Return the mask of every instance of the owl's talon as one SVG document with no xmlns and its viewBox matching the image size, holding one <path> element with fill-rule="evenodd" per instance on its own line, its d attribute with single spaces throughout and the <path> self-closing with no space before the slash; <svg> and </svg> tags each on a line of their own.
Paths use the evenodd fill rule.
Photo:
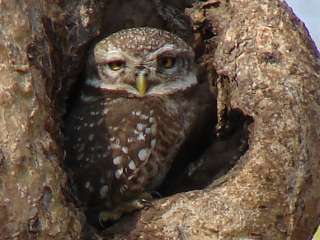
<svg viewBox="0 0 320 240">
<path fill-rule="evenodd" d="M 100 211 L 98 218 L 100 226 L 104 228 L 107 222 L 108 223 L 113 222 L 121 218 L 122 213 L 114 211 L 115 212 L 109 211 L 111 212 L 107 211 L 102 211 L 101 213 Z"/>
<path fill-rule="evenodd" d="M 142 199 L 152 201 L 153 199 L 152 194 L 148 192 L 144 192 L 140 195 L 140 199 Z"/>
<path fill-rule="evenodd" d="M 129 205 L 137 210 L 138 209 L 142 209 L 144 208 L 153 206 L 152 203 L 152 195 L 146 192 L 141 194 L 140 198 L 137 199 L 129 203 Z"/>
<path fill-rule="evenodd" d="M 134 200 L 129 202 L 124 203 L 116 208 L 112 210 L 101 211 L 98 216 L 101 227 L 105 227 L 106 223 L 114 222 L 114 221 L 118 220 L 123 216 L 121 215 L 127 214 L 139 209 L 148 208 L 153 206 L 151 202 L 152 198 L 151 194 L 147 193 L 142 193 L 140 197 L 140 198 Z"/>
<path fill-rule="evenodd" d="M 152 207 L 153 205 L 151 201 L 147 199 L 141 199 L 139 200 L 141 207 L 142 205 L 141 209 L 148 208 Z"/>
</svg>

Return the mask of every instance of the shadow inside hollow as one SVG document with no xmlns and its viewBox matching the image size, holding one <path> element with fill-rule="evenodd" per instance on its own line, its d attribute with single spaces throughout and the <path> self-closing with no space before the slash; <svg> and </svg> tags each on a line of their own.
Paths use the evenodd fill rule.
<svg viewBox="0 0 320 240">
<path fill-rule="evenodd" d="M 214 180 L 224 175 L 236 164 L 238 159 L 248 150 L 248 125 L 252 122 L 251 118 L 244 116 L 239 110 L 233 110 L 229 115 L 230 126 L 228 132 L 222 137 L 213 137 L 213 128 L 210 132 L 211 136 L 204 134 L 202 136 L 200 142 L 194 143 L 193 138 L 185 144 L 182 153 L 178 155 L 175 163 L 159 190 L 162 196 L 168 196 L 176 193 L 202 189 L 203 189 L 215 181 Z M 197 146 L 196 149 L 192 147 Z"/>
</svg>

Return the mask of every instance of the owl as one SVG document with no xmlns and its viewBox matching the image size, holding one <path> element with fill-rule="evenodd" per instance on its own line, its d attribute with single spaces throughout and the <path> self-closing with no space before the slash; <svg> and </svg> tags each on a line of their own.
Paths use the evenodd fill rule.
<svg viewBox="0 0 320 240">
<path fill-rule="evenodd" d="M 167 31 L 151 28 L 134 28 L 120 31 L 109 36 L 95 44 L 88 56 L 85 79 L 79 95 L 73 102 L 65 121 L 65 139 L 66 157 L 65 165 L 70 173 L 72 184 L 76 196 L 87 210 L 98 209 L 102 212 L 103 220 L 117 219 L 124 213 L 143 206 L 143 199 L 159 187 L 171 167 L 174 160 L 182 145 L 192 132 L 202 131 L 199 121 L 208 109 L 209 104 L 212 100 L 208 93 L 204 93 L 198 81 L 194 59 L 194 51 L 184 40 Z"/>
</svg>

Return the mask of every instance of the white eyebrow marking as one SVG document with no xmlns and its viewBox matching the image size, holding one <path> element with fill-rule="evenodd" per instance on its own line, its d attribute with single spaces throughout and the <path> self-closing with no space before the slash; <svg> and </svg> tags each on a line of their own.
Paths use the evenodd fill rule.
<svg viewBox="0 0 320 240">
<path fill-rule="evenodd" d="M 150 60 L 154 59 L 159 55 L 166 52 L 172 52 L 174 54 L 178 54 L 176 55 L 183 53 L 190 55 L 191 59 L 192 57 L 193 59 L 194 55 L 193 51 L 187 51 L 187 49 L 180 49 L 176 46 L 172 44 L 165 44 L 165 45 L 155 51 L 151 53 L 147 56 L 146 60 Z"/>
<path fill-rule="evenodd" d="M 108 50 L 102 50 L 98 48 L 97 50 L 97 48 L 99 45 L 99 43 L 98 43 L 95 48 L 94 53 L 95 58 L 102 59 L 106 61 L 120 60 L 124 60 L 126 63 L 130 65 L 138 63 L 142 60 L 133 56 L 124 51 L 120 48 L 117 48 L 111 45 L 112 46 L 109 46 Z"/>
</svg>

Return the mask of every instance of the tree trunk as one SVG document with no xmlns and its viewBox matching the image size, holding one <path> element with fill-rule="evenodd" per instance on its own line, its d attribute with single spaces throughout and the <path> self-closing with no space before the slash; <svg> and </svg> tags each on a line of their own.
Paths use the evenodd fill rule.
<svg viewBox="0 0 320 240">
<path fill-rule="evenodd" d="M 2 0 L 0 4 L 0 191 L 0 239 L 149 239 L 298 239 L 310 239 L 319 223 L 320 176 L 320 66 L 319 55 L 304 26 L 282 0 L 216 0 L 198 1 L 192 5 L 188 1 L 144 0 L 83 0 L 79 1 L 55 0 L 30 0 L 24 1 Z M 236 111 L 248 120 L 248 150 L 221 177 L 216 177 L 205 188 L 177 194 L 154 201 L 151 207 L 127 217 L 106 230 L 98 232 L 90 229 L 81 210 L 75 207 L 69 193 L 66 174 L 62 167 L 64 154 L 62 133 L 63 115 L 67 110 L 67 101 L 76 82 L 80 79 L 88 48 L 95 39 L 123 28 L 145 26 L 145 25 L 170 30 L 185 38 L 195 47 L 199 62 L 217 95 L 218 118 L 217 133 L 223 135 L 227 130 L 231 115 Z M 207 153 L 205 167 L 217 161 L 216 148 L 212 147 Z"/>
</svg>

